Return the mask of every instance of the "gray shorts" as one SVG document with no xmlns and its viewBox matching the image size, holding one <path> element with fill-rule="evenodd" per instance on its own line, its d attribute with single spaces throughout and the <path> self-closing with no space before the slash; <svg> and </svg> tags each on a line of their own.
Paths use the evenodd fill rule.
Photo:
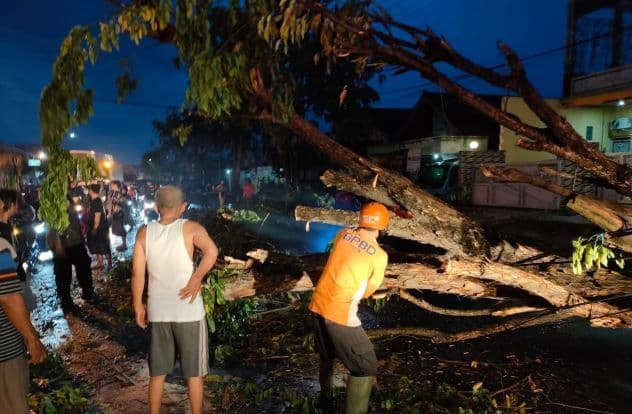
<svg viewBox="0 0 632 414">
<path fill-rule="evenodd" d="M 0 363 L 0 406 L 3 413 L 29 413 L 27 398 L 30 383 L 29 378 L 29 368 L 25 355 L 21 355 L 12 359 Z"/>
<path fill-rule="evenodd" d="M 149 322 L 150 339 L 149 360 L 150 376 L 159 376 L 168 374 L 172 372 L 175 364 L 176 357 L 178 354 L 184 378 L 207 376 L 209 367 L 208 342 L 208 336 L 206 319 L 192 322 Z"/>
</svg>

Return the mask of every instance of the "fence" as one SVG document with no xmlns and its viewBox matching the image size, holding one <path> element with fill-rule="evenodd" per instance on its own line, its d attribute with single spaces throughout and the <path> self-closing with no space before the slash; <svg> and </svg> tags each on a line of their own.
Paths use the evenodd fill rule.
<svg viewBox="0 0 632 414">
<path fill-rule="evenodd" d="M 486 177 L 482 173 L 478 164 L 474 174 L 472 188 L 472 205 L 539 209 L 558 209 L 563 208 L 561 197 L 543 189 L 528 184 L 516 183 L 502 183 Z M 608 189 L 598 186 L 589 179 L 591 175 L 565 160 L 553 159 L 543 161 L 518 163 L 506 165 L 531 175 L 541 176 L 558 185 L 571 189 L 576 193 L 586 194 L 596 198 L 616 202 L 622 204 L 632 204 L 632 199 L 620 195 L 613 190 Z M 620 163 L 632 166 L 632 153 L 614 153 L 607 156 Z M 568 174 L 573 178 L 564 178 L 560 176 L 543 175 L 542 170 L 543 166 Z"/>
</svg>

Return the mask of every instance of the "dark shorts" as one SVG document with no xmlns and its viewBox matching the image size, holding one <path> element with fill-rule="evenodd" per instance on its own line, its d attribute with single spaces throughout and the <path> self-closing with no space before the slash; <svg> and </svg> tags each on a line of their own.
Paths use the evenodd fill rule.
<svg viewBox="0 0 632 414">
<path fill-rule="evenodd" d="M 91 254 L 96 255 L 105 255 L 110 254 L 110 247 L 109 228 L 105 227 L 98 230 L 96 234 L 88 233 L 87 238 L 87 242 L 88 248 Z"/>
<path fill-rule="evenodd" d="M 360 377 L 369 376 L 375 376 L 377 372 L 377 359 L 373 345 L 361 326 L 355 327 L 350 327 L 338 324 L 325 319 L 321 316 L 317 314 L 313 314 L 315 333 L 315 343 L 317 351 L 326 364 L 336 357 L 341 360 L 352 376 Z"/>
<path fill-rule="evenodd" d="M 182 373 L 185 378 L 205 376 L 208 374 L 209 359 L 208 352 L 208 336 L 206 319 L 192 322 L 149 322 L 149 328 L 150 340 L 149 361 L 150 376 L 159 376 L 172 373 L 177 355 L 179 356 Z"/>
</svg>

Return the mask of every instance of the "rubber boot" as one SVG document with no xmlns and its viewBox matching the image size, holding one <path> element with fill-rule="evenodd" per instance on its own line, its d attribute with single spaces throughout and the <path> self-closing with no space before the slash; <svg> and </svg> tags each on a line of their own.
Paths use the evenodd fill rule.
<svg viewBox="0 0 632 414">
<path fill-rule="evenodd" d="M 375 380 L 375 376 L 359 377 L 349 376 L 347 384 L 346 391 L 345 414 L 365 414 L 368 410 L 368 406 L 373 384 Z"/>
<path fill-rule="evenodd" d="M 322 361 L 322 359 L 320 363 L 319 374 L 320 392 L 320 396 L 318 406 L 326 412 L 330 412 L 333 408 L 333 361 Z"/>
</svg>

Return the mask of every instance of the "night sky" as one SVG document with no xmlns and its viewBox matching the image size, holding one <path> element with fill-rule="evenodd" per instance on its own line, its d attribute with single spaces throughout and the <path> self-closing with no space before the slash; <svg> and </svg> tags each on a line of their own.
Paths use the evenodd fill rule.
<svg viewBox="0 0 632 414">
<path fill-rule="evenodd" d="M 102 53 L 96 67 L 90 67 L 87 72 L 87 84 L 95 89 L 95 114 L 88 123 L 75 130 L 77 138 L 67 141 L 67 148 L 90 149 L 111 153 L 122 162 L 136 164 L 156 139 L 151 123 L 153 119 L 163 119 L 169 107 L 178 107 L 183 101 L 186 79 L 183 73 L 176 71 L 171 62 L 176 53 L 175 49 L 146 40 L 138 48 L 124 44 L 119 54 Z M 50 78 L 52 64 L 58 52 L 60 41 L 74 24 L 88 24 L 95 28 L 100 19 L 105 19 L 113 12 L 104 0 L 0 0 L 0 63 L 2 67 L 0 74 L 0 141 L 7 143 L 38 143 L 40 135 L 38 116 L 39 94 Z M 485 65 L 493 66 L 503 61 L 496 47 L 497 40 L 503 40 L 523 57 L 559 48 L 565 45 L 567 0 L 382 0 L 381 4 L 398 20 L 420 27 L 429 26 L 465 55 Z M 561 96 L 564 50 L 559 50 L 525 61 L 529 77 L 545 97 Z M 413 105 L 422 91 L 437 89 L 416 75 L 411 74 L 394 78 L 376 86 L 383 98 L 376 106 L 393 107 L 407 107 Z M 131 63 L 132 72 L 139 81 L 139 88 L 128 97 L 126 105 L 115 104 L 116 94 L 114 80 L 121 71 L 121 58 Z M 479 92 L 503 92 L 490 89 L 472 79 L 466 79 L 463 84 Z"/>
</svg>

